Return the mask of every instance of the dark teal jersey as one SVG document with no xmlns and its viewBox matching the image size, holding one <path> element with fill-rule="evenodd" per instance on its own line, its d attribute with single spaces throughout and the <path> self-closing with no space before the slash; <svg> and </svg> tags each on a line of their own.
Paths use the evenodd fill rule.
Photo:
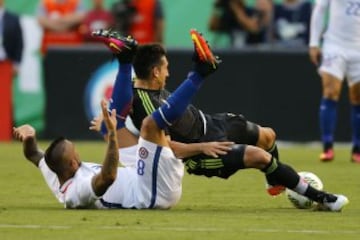
<svg viewBox="0 0 360 240">
<path fill-rule="evenodd" d="M 204 123 L 203 118 L 200 111 L 195 107 L 193 105 L 189 105 L 184 113 L 179 119 L 172 123 L 172 125 L 165 129 L 166 133 L 170 135 L 173 140 L 186 143 L 199 142 L 201 137 L 204 135 Z M 153 112 L 159 107 L 164 104 L 171 93 L 166 90 L 151 90 L 136 88 L 133 89 L 134 94 L 133 103 L 133 108 L 130 114 L 130 116 L 136 128 L 139 129 L 144 118 L 149 115 Z"/>
</svg>

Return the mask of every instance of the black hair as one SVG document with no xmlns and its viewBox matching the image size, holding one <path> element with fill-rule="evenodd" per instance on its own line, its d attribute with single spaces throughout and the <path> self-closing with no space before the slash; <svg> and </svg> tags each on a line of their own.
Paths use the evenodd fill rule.
<svg viewBox="0 0 360 240">
<path fill-rule="evenodd" d="M 63 137 L 59 137 L 55 139 L 46 150 L 44 155 L 45 161 L 47 165 L 50 169 L 56 173 L 58 173 L 60 170 L 59 159 L 60 161 L 59 156 L 55 156 L 54 153 L 55 150 L 58 145 L 62 142 L 66 140 L 67 139 Z"/>
<path fill-rule="evenodd" d="M 153 43 L 149 44 L 145 44 L 138 47 L 133 63 L 135 73 L 138 78 L 142 80 L 147 79 L 149 78 L 152 70 L 155 66 L 157 66 L 161 65 L 162 57 L 166 55 L 166 51 L 162 45 L 158 43 Z"/>
</svg>

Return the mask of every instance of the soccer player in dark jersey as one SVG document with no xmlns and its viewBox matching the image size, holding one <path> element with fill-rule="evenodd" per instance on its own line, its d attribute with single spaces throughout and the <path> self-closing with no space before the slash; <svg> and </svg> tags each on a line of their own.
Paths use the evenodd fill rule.
<svg viewBox="0 0 360 240">
<path fill-rule="evenodd" d="M 243 144 L 233 144 L 229 150 L 228 148 L 226 153 L 219 154 L 218 158 L 210 157 L 205 154 L 194 160 L 188 159 L 184 161 L 189 172 L 201 175 L 227 178 L 240 169 L 251 168 L 255 168 L 261 170 L 265 175 L 268 180 L 282 186 L 286 187 L 319 203 L 323 210 L 334 211 L 340 211 L 348 202 L 347 196 L 341 195 L 336 195 L 317 190 L 308 183 L 302 180 L 296 171 L 291 167 L 281 162 L 275 157 L 261 148 L 253 145 Z M 162 129 L 167 126 L 172 126 L 171 124 L 175 118 L 172 117 L 174 110 L 182 106 L 182 113 L 187 103 L 188 95 L 194 93 L 204 83 L 203 79 L 218 68 L 219 63 L 212 53 L 203 37 L 197 31 L 192 31 L 192 37 L 195 49 L 193 57 L 194 65 L 193 69 L 189 73 L 188 78 L 191 79 L 192 84 L 181 90 L 182 94 L 174 93 L 169 98 L 165 99 L 162 105 L 157 110 L 156 117 L 152 112 L 151 114 Z M 156 79 L 152 82 L 153 86 L 158 86 L 160 91 L 163 89 L 165 80 L 168 75 L 167 64 L 167 60 L 163 48 L 157 44 L 139 46 L 135 54 L 135 60 L 132 62 L 136 63 L 139 53 L 148 47 L 152 50 L 153 46 L 161 52 L 159 62 L 155 62 L 149 67 L 151 74 Z M 124 44 L 125 40 L 115 32 L 106 30 L 100 30 L 93 33 L 99 40 L 105 43 L 116 56 L 122 54 L 121 49 L 125 48 Z M 210 118 L 213 137 L 219 140 L 226 140 L 229 138 L 225 134 L 228 126 L 232 126 L 232 122 L 224 122 L 237 115 L 228 115 L 220 114 L 219 117 L 215 116 L 208 117 Z M 121 82 L 131 77 L 131 71 L 120 71 L 114 85 L 117 102 L 121 102 L 122 95 L 124 95 L 119 87 Z M 246 125 L 251 125 L 256 129 L 261 128 L 256 125 L 248 122 L 239 116 L 239 120 L 234 123 L 245 123 L 239 129 L 247 133 Z M 184 157 L 176 149 L 183 143 L 171 141 L 170 146 L 178 158 Z M 117 57 L 120 69 L 122 65 L 121 59 Z M 251 134 L 255 133 L 260 134 L 255 130 L 248 130 Z M 141 79 L 142 73 L 136 72 Z M 218 128 L 224 131 L 215 131 Z M 153 53 L 147 56 L 151 58 Z M 207 120 L 205 115 L 203 122 Z M 205 138 L 201 141 L 208 141 Z M 175 105 L 174 99 L 177 100 Z"/>
<path fill-rule="evenodd" d="M 199 142 L 214 141 L 231 141 L 241 144 L 253 145 L 261 148 L 269 152 L 275 159 L 279 159 L 277 147 L 275 143 L 276 134 L 271 128 L 260 126 L 247 120 L 243 115 L 230 113 L 207 114 L 198 109 L 193 105 L 189 105 L 182 117 L 168 127 L 168 134 L 171 136 L 172 144 Z M 130 115 L 135 127 L 139 129 L 144 118 L 163 104 L 171 93 L 165 89 L 166 80 L 169 75 L 168 68 L 168 62 L 165 49 L 159 44 L 156 43 L 139 46 L 133 62 L 134 69 L 137 77 L 134 83 L 134 89 L 133 110 Z M 187 170 L 190 174 L 203 175 L 210 177 L 215 176 L 223 178 L 228 178 L 238 170 L 244 168 L 243 163 L 239 158 L 229 156 L 218 158 L 213 158 L 202 154 L 195 157 L 183 159 Z M 272 195 L 276 195 L 283 191 L 284 187 L 268 178 L 268 193 Z M 235 153 L 239 149 L 233 149 Z"/>
</svg>

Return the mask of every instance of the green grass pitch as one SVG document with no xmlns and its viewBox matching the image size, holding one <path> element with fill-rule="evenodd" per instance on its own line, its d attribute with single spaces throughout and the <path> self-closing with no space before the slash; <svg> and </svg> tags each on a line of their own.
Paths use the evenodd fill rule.
<svg viewBox="0 0 360 240">
<path fill-rule="evenodd" d="M 291 164 L 297 171 L 310 171 L 315 173 L 322 179 L 326 190 L 347 195 L 351 201 L 341 213 L 320 212 L 294 209 L 284 195 L 275 198 L 266 195 L 264 179 L 260 172 L 253 170 L 240 171 L 228 180 L 212 179 L 185 174 L 183 186 L 183 195 L 179 204 L 171 210 L 66 210 L 58 204 L 43 181 L 39 171 L 22 157 L 22 151 L 20 143 L 1 143 L 0 148 L 0 240 L 35 239 L 50 239 L 54 240 L 75 239 L 172 239 L 272 239 L 280 240 L 299 239 L 359 239 L 360 231 L 360 166 L 349 162 L 349 146 L 336 146 L 336 160 L 331 163 L 320 163 L 317 158 L 321 147 L 306 145 L 280 146 L 281 161 Z M 83 160 L 101 162 L 105 151 L 105 145 L 101 142 L 76 142 L 79 152 Z M 43 148 L 48 143 L 42 143 Z"/>
</svg>

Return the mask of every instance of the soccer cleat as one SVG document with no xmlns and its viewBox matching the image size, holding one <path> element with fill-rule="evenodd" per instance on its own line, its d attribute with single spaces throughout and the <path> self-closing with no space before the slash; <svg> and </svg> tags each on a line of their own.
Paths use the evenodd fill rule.
<svg viewBox="0 0 360 240">
<path fill-rule="evenodd" d="M 274 196 L 276 196 L 284 192 L 286 188 L 284 186 L 280 185 L 275 185 L 273 186 L 267 183 L 266 185 L 266 189 L 269 195 Z"/>
<path fill-rule="evenodd" d="M 358 153 L 354 152 L 353 154 L 352 152 L 351 161 L 354 163 L 359 163 L 360 165 L 360 153 Z"/>
<path fill-rule="evenodd" d="M 318 210 L 324 211 L 328 211 L 339 212 L 343 209 L 343 207 L 349 203 L 349 201 L 347 197 L 343 195 L 341 195 L 335 194 L 336 200 L 334 201 L 327 201 L 326 198 L 322 204 L 318 204 Z"/>
<path fill-rule="evenodd" d="M 212 52 L 206 40 L 202 35 L 201 33 L 194 29 L 191 29 L 190 32 L 191 38 L 194 44 L 197 55 L 200 61 L 204 62 L 208 62 L 212 64 L 213 68 L 216 69 L 217 67 L 218 60 L 217 58 Z"/>
<path fill-rule="evenodd" d="M 126 37 L 121 36 L 118 32 L 110 30 L 99 29 L 92 32 L 92 36 L 96 38 L 98 40 L 102 42 L 115 54 L 119 54 L 123 52 L 131 52 L 135 50 L 137 46 L 137 41 L 130 36 Z"/>
<path fill-rule="evenodd" d="M 334 158 L 334 150 L 331 148 L 327 150 L 322 153 L 321 153 L 319 157 L 320 161 L 325 162 L 329 162 L 333 160 Z"/>
</svg>

